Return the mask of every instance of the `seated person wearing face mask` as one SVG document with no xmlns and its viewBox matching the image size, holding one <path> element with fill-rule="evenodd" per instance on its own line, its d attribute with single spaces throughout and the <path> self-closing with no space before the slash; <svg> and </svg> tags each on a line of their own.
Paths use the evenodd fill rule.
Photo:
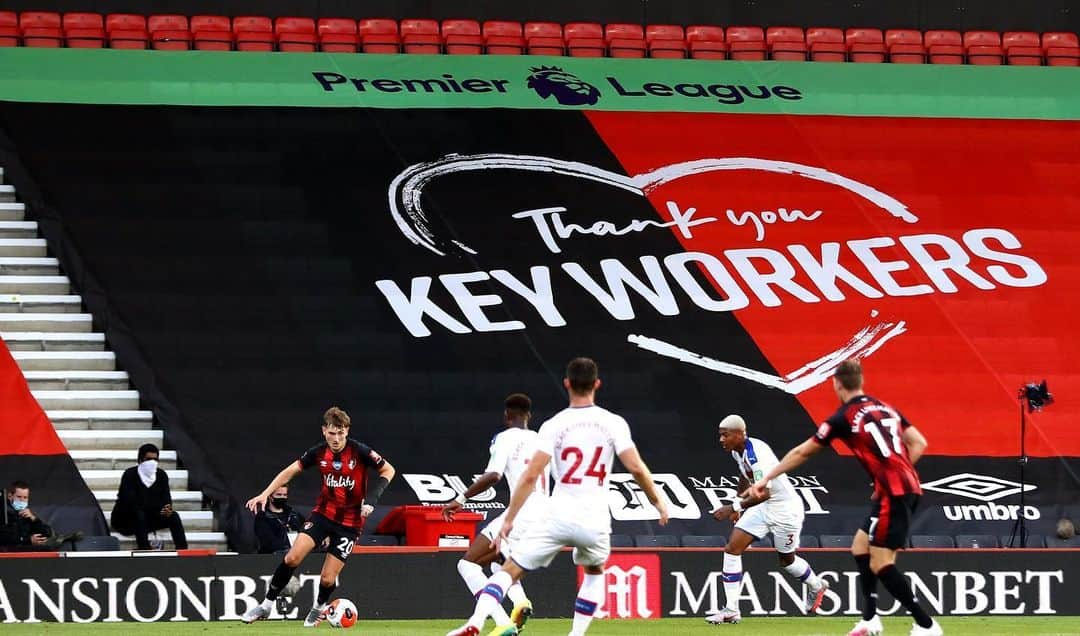
<svg viewBox="0 0 1080 636">
<path fill-rule="evenodd" d="M 144 444 L 138 450 L 138 465 L 125 470 L 122 476 L 115 506 L 111 516 L 111 523 L 114 530 L 122 534 L 135 536 L 138 549 L 150 549 L 148 533 L 154 530 L 169 528 L 176 549 L 187 549 L 188 545 L 184 529 L 179 516 L 173 509 L 167 473 L 158 468 L 159 449 L 154 444 Z"/>
<path fill-rule="evenodd" d="M 288 485 L 283 485 L 276 489 L 269 498 L 267 507 L 258 513 L 254 519 L 254 528 L 259 544 L 259 553 L 272 553 L 280 551 L 288 551 L 292 545 L 287 534 L 290 530 L 296 532 L 300 531 L 303 523 L 303 517 L 288 505 Z"/>
<path fill-rule="evenodd" d="M 29 509 L 30 485 L 23 481 L 14 481 L 7 490 L 3 513 L 0 517 L 0 549 L 23 550 L 48 549 L 47 543 L 52 534 L 51 527 Z"/>
</svg>

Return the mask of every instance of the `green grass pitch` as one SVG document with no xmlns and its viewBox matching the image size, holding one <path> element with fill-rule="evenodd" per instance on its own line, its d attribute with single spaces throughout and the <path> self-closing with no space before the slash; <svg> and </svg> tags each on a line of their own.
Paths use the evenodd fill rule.
<svg viewBox="0 0 1080 636">
<path fill-rule="evenodd" d="M 589 630 L 589 636 L 696 636 L 806 636 L 846 634 L 854 623 L 853 618 L 745 618 L 739 625 L 708 626 L 701 618 L 673 618 L 644 621 L 596 620 Z M 5 636 L 40 634 L 102 635 L 125 634 L 144 636 L 192 636 L 217 633 L 239 636 L 271 636 L 313 633 L 302 628 L 302 620 L 261 622 L 253 625 L 208 622 L 137 624 L 95 624 L 49 623 L 3 625 L 0 629 Z M 1080 635 L 1080 617 L 1019 617 L 944 617 L 940 621 L 947 636 L 987 636 Z M 359 636 L 363 634 L 386 636 L 442 636 L 461 622 L 438 620 L 410 621 L 389 621 L 361 620 L 349 633 Z M 528 636 L 565 636 L 570 630 L 571 619 L 532 620 L 522 633 Z M 912 621 L 906 617 L 888 617 L 883 619 L 887 636 L 908 635 Z M 324 623 L 317 633 L 335 631 Z"/>
</svg>

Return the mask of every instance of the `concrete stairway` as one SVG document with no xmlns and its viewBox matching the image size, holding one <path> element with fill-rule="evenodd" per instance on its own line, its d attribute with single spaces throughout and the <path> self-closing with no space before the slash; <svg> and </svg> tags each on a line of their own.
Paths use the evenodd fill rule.
<svg viewBox="0 0 1080 636">
<path fill-rule="evenodd" d="M 46 241 L 38 236 L 37 222 L 26 221 L 24 204 L 16 202 L 13 186 L 3 184 L 3 171 L 0 167 L 0 334 L 22 371 L 35 398 L 45 410 L 85 480 L 98 499 L 107 519 L 112 511 L 122 471 L 135 464 L 137 448 L 147 441 L 163 447 L 162 431 L 153 429 L 152 412 L 140 410 L 139 392 L 132 389 L 127 373 L 116 369 L 116 356 L 107 350 L 103 333 L 93 333 L 92 316 L 83 312 L 81 297 L 72 293 L 69 279 L 60 273 L 57 260 L 46 256 Z M 188 489 L 188 472 L 178 468 L 176 450 L 161 450 L 160 467 L 169 474 L 174 506 L 183 520 L 190 547 L 227 550 L 225 533 L 217 531 L 212 511 L 203 509 L 202 494 Z M 134 539 L 117 535 L 124 549 L 134 549 Z M 157 533 L 171 547 L 167 529 Z"/>
</svg>

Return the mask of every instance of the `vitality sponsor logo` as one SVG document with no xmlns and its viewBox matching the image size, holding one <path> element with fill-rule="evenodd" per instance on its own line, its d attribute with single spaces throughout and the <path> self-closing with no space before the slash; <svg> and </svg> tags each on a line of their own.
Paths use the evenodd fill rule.
<svg viewBox="0 0 1080 636">
<path fill-rule="evenodd" d="M 961 473 L 922 484 L 923 489 L 947 494 L 956 495 L 985 502 L 980 504 L 944 505 L 943 511 L 946 518 L 953 521 L 993 520 L 1015 521 L 1020 513 L 1020 506 L 998 504 L 993 502 L 1004 497 L 1038 489 L 1036 485 L 1019 483 L 995 477 L 971 473 Z M 1027 520 L 1034 520 L 1041 518 L 1041 513 L 1035 506 L 1025 505 L 1022 513 Z"/>
<path fill-rule="evenodd" d="M 599 90 L 594 86 L 582 80 L 572 73 L 555 66 L 543 66 L 530 68 L 531 74 L 527 80 L 527 86 L 543 99 L 554 97 L 559 104 L 571 106 L 586 105 L 595 105 L 601 96 Z"/>
<path fill-rule="evenodd" d="M 324 479 L 326 486 L 332 488 L 337 487 L 341 487 L 352 490 L 355 485 L 355 480 L 351 477 L 344 475 L 336 476 L 327 474 Z"/>
<path fill-rule="evenodd" d="M 613 553 L 606 562 L 604 570 L 605 584 L 605 593 L 594 614 L 595 618 L 641 619 L 658 618 L 662 615 L 663 610 L 661 602 L 661 567 L 660 556 L 654 553 L 639 554 Z M 578 585 L 580 586 L 584 573 L 583 568 L 577 568 Z"/>
</svg>

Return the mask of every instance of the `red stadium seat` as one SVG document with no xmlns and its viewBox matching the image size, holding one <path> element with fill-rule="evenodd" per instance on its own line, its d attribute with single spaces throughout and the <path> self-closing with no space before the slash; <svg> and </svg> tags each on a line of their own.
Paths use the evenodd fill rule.
<svg viewBox="0 0 1080 636">
<path fill-rule="evenodd" d="M 326 52 L 349 53 L 355 53 L 358 49 L 357 24 L 352 18 L 319 18 L 317 25 L 317 31 L 320 50 Z"/>
<path fill-rule="evenodd" d="M 977 65 L 1000 65 L 1003 60 L 1003 53 L 1000 34 L 994 31 L 969 31 L 964 33 L 963 40 L 968 64 Z"/>
<path fill-rule="evenodd" d="M 106 16 L 105 25 L 110 48 L 119 49 L 146 49 L 149 39 L 146 27 L 146 21 L 144 16 L 136 14 L 110 14 Z"/>
<path fill-rule="evenodd" d="M 922 33 L 918 30 L 908 29 L 891 29 L 885 32 L 885 44 L 890 63 L 917 64 L 925 63 L 926 59 Z"/>
<path fill-rule="evenodd" d="M 766 41 L 770 54 L 770 59 L 781 61 L 807 61 L 807 48 L 803 29 L 799 27 L 769 27 L 766 31 Z"/>
<path fill-rule="evenodd" d="M 360 19 L 357 24 L 357 30 L 362 52 L 377 54 L 395 54 L 400 52 L 400 39 L 397 21 L 392 19 Z"/>
<path fill-rule="evenodd" d="M 540 55 L 563 56 L 566 52 L 561 24 L 548 22 L 527 22 L 524 26 L 523 35 L 526 41 L 526 52 L 531 55 Z"/>
<path fill-rule="evenodd" d="M 18 19 L 16 13 L 12 11 L 0 11 L 0 47 L 11 47 L 19 45 Z"/>
<path fill-rule="evenodd" d="M 845 32 L 845 42 L 847 46 L 849 55 L 849 61 L 857 63 L 881 63 L 885 61 L 885 49 L 883 35 L 880 29 L 874 28 L 851 28 Z"/>
<path fill-rule="evenodd" d="M 1042 34 L 1042 45 L 1048 66 L 1080 66 L 1080 45 L 1076 34 L 1068 32 L 1050 32 Z"/>
<path fill-rule="evenodd" d="M 933 64 L 964 64 L 963 54 L 962 37 L 959 32 L 947 30 L 929 30 L 924 33 L 924 43 L 927 50 L 929 62 Z"/>
<path fill-rule="evenodd" d="M 103 48 L 105 41 L 104 20 L 102 14 L 79 12 L 64 13 L 62 22 L 67 48 Z"/>
<path fill-rule="evenodd" d="M 806 30 L 806 40 L 810 53 L 810 60 L 817 62 L 846 62 L 847 51 L 844 41 L 844 34 L 839 28 L 813 27 Z"/>
<path fill-rule="evenodd" d="M 681 59 L 687 57 L 687 47 L 685 39 L 685 33 L 682 27 L 678 25 L 648 25 L 645 30 L 645 37 L 650 57 L 657 58 L 666 58 Z"/>
<path fill-rule="evenodd" d="M 482 26 L 482 32 L 484 39 L 486 53 L 497 55 L 519 55 L 524 52 L 525 44 L 521 23 L 510 21 L 485 21 Z"/>
<path fill-rule="evenodd" d="M 644 31 L 641 25 L 625 23 L 612 23 L 605 26 L 605 38 L 611 57 L 628 58 L 641 58 L 646 56 L 646 43 L 644 37 Z"/>
<path fill-rule="evenodd" d="M 686 28 L 686 36 L 691 58 L 700 59 L 722 60 L 727 59 L 728 48 L 726 42 L 723 28 L 718 26 L 694 25 Z"/>
<path fill-rule="evenodd" d="M 454 19 L 443 20 L 442 27 L 442 34 L 445 45 L 445 53 L 450 54 L 456 54 L 475 55 L 482 54 L 484 42 L 481 31 L 480 25 L 476 20 Z"/>
<path fill-rule="evenodd" d="M 606 46 L 603 36 L 603 27 L 597 23 L 569 23 L 564 26 L 564 35 L 570 55 L 576 57 L 603 57 L 606 53 Z"/>
<path fill-rule="evenodd" d="M 740 26 L 731 26 L 726 29 L 726 39 L 731 60 L 757 61 L 766 59 L 766 44 L 763 31 L 760 27 Z"/>
<path fill-rule="evenodd" d="M 147 26 L 150 33 L 151 45 L 154 50 L 187 50 L 191 48 L 192 40 L 187 17 L 183 15 L 152 15 L 148 20 Z"/>
<path fill-rule="evenodd" d="M 400 30 L 404 53 L 423 54 L 437 54 L 442 52 L 442 40 L 439 29 L 439 25 L 435 20 L 425 19 L 405 19 L 400 21 Z"/>
<path fill-rule="evenodd" d="M 274 51 L 275 41 L 272 22 L 269 17 L 263 16 L 238 16 L 233 19 L 233 28 L 237 51 L 260 52 Z"/>
<path fill-rule="evenodd" d="M 1005 32 L 1002 38 L 1002 46 L 1005 52 L 1006 60 L 1009 65 L 1042 65 L 1043 56 L 1039 36 L 1036 32 Z"/>
<path fill-rule="evenodd" d="M 274 28 L 279 52 L 314 52 L 317 47 L 317 38 L 314 19 L 307 17 L 277 17 L 274 22 Z"/>
<path fill-rule="evenodd" d="M 230 18 L 224 16 L 208 15 L 196 15 L 190 19 L 190 29 L 193 35 L 194 49 L 199 50 L 229 51 L 233 48 L 234 40 Z"/>
<path fill-rule="evenodd" d="M 24 11 L 19 16 L 19 26 L 22 38 L 22 45 L 27 47 L 48 48 L 57 48 L 63 45 L 63 34 L 61 26 L 61 17 L 59 13 L 39 11 Z"/>
</svg>

